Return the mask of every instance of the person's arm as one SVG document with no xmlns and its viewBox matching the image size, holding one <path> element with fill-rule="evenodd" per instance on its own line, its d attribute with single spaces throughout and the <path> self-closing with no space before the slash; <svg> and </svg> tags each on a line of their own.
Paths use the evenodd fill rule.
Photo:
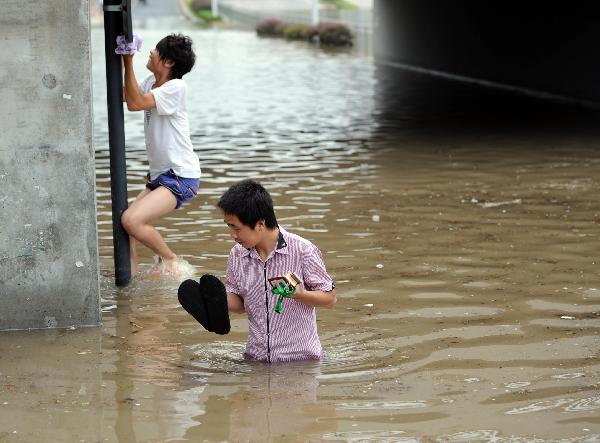
<svg viewBox="0 0 600 443">
<path fill-rule="evenodd" d="M 321 290 L 311 291 L 304 289 L 303 285 L 299 285 L 295 291 L 292 298 L 301 302 L 307 305 L 315 307 L 332 308 L 334 307 L 337 301 L 336 293 L 335 289 L 326 292 Z"/>
<path fill-rule="evenodd" d="M 302 250 L 303 273 L 301 276 L 302 282 L 297 286 L 292 298 L 312 307 L 316 307 L 333 308 L 337 302 L 337 298 L 335 288 L 335 284 L 327 272 L 321 252 L 315 245 L 311 243 Z M 308 290 L 307 288 L 314 288 L 314 290 Z"/>
<path fill-rule="evenodd" d="M 236 294 L 229 292 L 227 292 L 227 299 L 229 311 L 239 314 L 241 314 L 245 312 L 244 303 L 242 298 Z"/>
<path fill-rule="evenodd" d="M 156 104 L 154 96 L 152 93 L 143 93 L 139 88 L 133 66 L 133 55 L 123 55 L 124 77 L 124 99 L 127 103 L 127 109 L 130 111 L 134 111 L 147 110 L 156 108 Z"/>
</svg>

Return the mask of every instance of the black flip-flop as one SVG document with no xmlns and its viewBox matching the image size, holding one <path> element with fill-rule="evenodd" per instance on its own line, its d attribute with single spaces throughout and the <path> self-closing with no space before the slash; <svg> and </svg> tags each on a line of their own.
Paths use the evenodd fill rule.
<svg viewBox="0 0 600 443">
<path fill-rule="evenodd" d="M 230 323 L 228 310 L 226 289 L 220 279 L 210 274 L 206 274 L 201 277 L 199 282 L 189 279 L 184 281 L 180 286 L 178 290 L 178 299 L 183 308 L 191 315 L 208 331 L 223 335 L 230 332 Z"/>
</svg>

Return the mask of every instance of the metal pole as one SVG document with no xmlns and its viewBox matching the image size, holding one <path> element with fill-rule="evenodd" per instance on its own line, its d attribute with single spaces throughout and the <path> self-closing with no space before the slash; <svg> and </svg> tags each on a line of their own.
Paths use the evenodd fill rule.
<svg viewBox="0 0 600 443">
<path fill-rule="evenodd" d="M 312 3 L 312 25 L 316 26 L 319 22 L 319 1 L 317 0 L 313 0 Z"/>
<path fill-rule="evenodd" d="M 217 17 L 219 15 L 219 11 L 218 0 L 212 0 L 211 7 L 212 5 L 212 10 L 211 12 L 213 17 Z"/>
<path fill-rule="evenodd" d="M 105 0 L 103 4 L 109 8 L 104 13 L 106 72 L 109 139 L 112 213 L 115 276 L 116 286 L 127 286 L 131 280 L 131 269 L 129 243 L 129 237 L 121 224 L 121 215 L 128 208 L 125 147 L 123 96 L 123 77 L 121 56 L 115 54 L 116 40 L 117 35 L 123 32 L 122 13 L 109 11 L 111 6 L 121 4 L 121 0 Z"/>
</svg>

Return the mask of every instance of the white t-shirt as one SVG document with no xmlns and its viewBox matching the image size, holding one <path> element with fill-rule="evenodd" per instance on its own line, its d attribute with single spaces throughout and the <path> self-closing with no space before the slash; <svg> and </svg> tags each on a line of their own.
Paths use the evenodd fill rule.
<svg viewBox="0 0 600 443">
<path fill-rule="evenodd" d="M 199 158 L 194 152 L 190 137 L 190 133 L 186 107 L 187 86 L 182 79 L 173 79 L 168 81 L 160 87 L 152 89 L 155 79 L 152 73 L 139 84 L 141 90 L 145 93 L 151 92 L 154 96 L 156 108 L 144 111 L 144 120 L 145 140 L 148 156 L 151 179 L 155 179 L 162 173 L 171 169 L 179 176 L 186 178 L 200 178 L 201 172 Z"/>
</svg>

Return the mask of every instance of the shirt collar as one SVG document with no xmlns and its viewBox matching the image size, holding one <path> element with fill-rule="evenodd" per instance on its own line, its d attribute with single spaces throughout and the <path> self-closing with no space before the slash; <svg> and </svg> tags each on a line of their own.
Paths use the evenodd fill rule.
<svg viewBox="0 0 600 443">
<path fill-rule="evenodd" d="M 287 246 L 287 242 L 286 238 L 288 233 L 282 227 L 278 225 L 279 230 L 279 234 L 277 243 L 275 249 L 274 253 L 288 254 Z M 254 250 L 254 256 L 259 257 L 258 253 L 254 247 L 252 248 L 243 248 L 242 255 L 245 256 L 251 255 Z"/>
<path fill-rule="evenodd" d="M 276 252 L 285 253 L 287 253 L 287 242 L 285 238 L 284 233 L 284 231 L 286 235 L 288 233 L 283 230 L 283 228 L 279 227 L 279 234 L 278 241 L 276 247 Z"/>
</svg>

